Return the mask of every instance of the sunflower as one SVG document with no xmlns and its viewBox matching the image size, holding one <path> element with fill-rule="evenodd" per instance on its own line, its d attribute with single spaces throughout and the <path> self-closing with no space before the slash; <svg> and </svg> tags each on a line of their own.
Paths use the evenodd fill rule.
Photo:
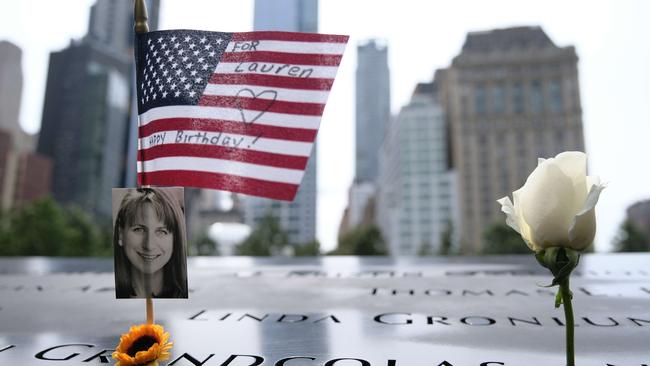
<svg viewBox="0 0 650 366">
<path fill-rule="evenodd" d="M 168 360 L 171 357 L 169 351 L 172 347 L 173 343 L 168 341 L 169 337 L 169 333 L 165 332 L 162 326 L 155 324 L 141 324 L 143 325 L 132 326 L 128 333 L 122 335 L 118 346 L 112 356 L 118 362 L 115 366 L 158 366 L 158 361 Z"/>
</svg>

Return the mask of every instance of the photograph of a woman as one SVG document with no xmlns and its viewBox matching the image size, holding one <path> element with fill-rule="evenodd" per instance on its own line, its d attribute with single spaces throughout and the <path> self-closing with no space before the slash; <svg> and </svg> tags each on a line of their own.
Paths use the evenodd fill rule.
<svg viewBox="0 0 650 366">
<path fill-rule="evenodd" d="M 141 188 L 113 189 L 114 223 L 113 239 L 115 266 L 116 298 L 145 298 L 149 296 L 156 298 L 187 298 L 186 230 L 183 209 L 183 188 Z"/>
</svg>

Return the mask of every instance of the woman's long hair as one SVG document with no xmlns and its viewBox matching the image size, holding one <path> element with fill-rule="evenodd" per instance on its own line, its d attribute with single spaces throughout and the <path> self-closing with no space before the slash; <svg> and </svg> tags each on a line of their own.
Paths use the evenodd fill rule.
<svg viewBox="0 0 650 366">
<path fill-rule="evenodd" d="M 170 259 L 163 268 L 163 291 L 155 297 L 181 298 L 187 298 L 186 241 L 186 232 L 183 210 L 179 199 L 163 188 L 139 188 L 129 190 L 122 200 L 115 221 L 113 239 L 115 267 L 116 291 L 117 298 L 130 298 L 136 296 L 132 284 L 132 265 L 127 257 L 123 246 L 119 242 L 123 230 L 128 226 L 132 226 L 145 203 L 151 204 L 157 216 L 173 234 L 173 252 Z"/>
</svg>

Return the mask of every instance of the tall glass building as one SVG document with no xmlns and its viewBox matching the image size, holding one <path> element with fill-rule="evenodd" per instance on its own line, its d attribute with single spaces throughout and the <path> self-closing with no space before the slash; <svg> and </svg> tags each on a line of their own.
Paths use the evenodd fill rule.
<svg viewBox="0 0 650 366">
<path fill-rule="evenodd" d="M 290 243 L 297 244 L 306 243 L 316 239 L 317 180 L 317 147 L 315 143 L 297 196 L 293 202 L 276 201 L 254 197 L 246 197 L 245 210 L 245 222 L 254 229 L 264 216 L 270 214 L 278 218 L 283 229 L 287 231 Z M 256 0 L 254 12 L 254 30 L 272 30 L 306 32 L 318 32 L 318 0 Z"/>
</svg>

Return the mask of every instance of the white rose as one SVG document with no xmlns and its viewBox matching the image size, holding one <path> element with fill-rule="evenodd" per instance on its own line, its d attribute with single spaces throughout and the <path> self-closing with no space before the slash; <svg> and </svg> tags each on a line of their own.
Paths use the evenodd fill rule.
<svg viewBox="0 0 650 366">
<path fill-rule="evenodd" d="M 514 205 L 508 196 L 497 201 L 502 205 L 502 210 L 507 216 L 506 223 L 520 234 L 531 250 L 536 252 L 551 247 L 565 247 L 580 251 L 588 247 L 594 239 L 596 228 L 595 209 L 600 193 L 605 187 L 596 176 L 586 176 L 586 154 L 579 152 L 564 152 L 551 159 L 540 159 L 537 167 L 527 179 L 523 187 L 513 193 Z"/>
</svg>

